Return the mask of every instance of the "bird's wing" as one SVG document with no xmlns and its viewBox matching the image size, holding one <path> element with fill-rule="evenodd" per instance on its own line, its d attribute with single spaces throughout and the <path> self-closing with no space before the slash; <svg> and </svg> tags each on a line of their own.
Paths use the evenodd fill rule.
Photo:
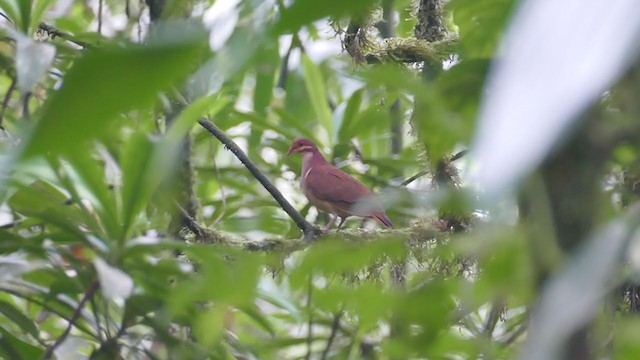
<svg viewBox="0 0 640 360">
<path fill-rule="evenodd" d="M 344 212 L 360 216 L 368 216 L 377 211 L 380 206 L 375 201 L 372 193 L 365 185 L 346 173 L 332 166 L 320 166 L 312 169 L 306 179 L 308 188 L 313 194 L 319 200 L 331 203 L 334 207 Z M 368 201 L 372 201 L 371 205 L 365 203 L 362 209 L 358 209 L 357 202 Z M 366 207 L 374 207 L 371 209 L 366 209 Z"/>
</svg>

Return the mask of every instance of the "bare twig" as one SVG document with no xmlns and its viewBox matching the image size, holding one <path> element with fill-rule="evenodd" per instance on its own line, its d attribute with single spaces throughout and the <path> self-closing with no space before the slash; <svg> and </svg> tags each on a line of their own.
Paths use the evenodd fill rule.
<svg viewBox="0 0 640 360">
<path fill-rule="evenodd" d="M 401 183 L 400 186 L 403 187 L 408 185 L 419 178 L 425 175 L 429 174 L 430 170 L 423 170 L 408 178 Z M 448 161 L 450 163 L 460 159 L 461 158 L 465 156 L 468 152 L 468 150 L 462 150 L 451 157 Z"/>
<path fill-rule="evenodd" d="M 99 35 L 102 35 L 102 20 L 103 8 L 103 4 L 104 0 L 99 0 L 98 5 L 98 26 L 97 31 Z"/>
<path fill-rule="evenodd" d="M 227 147 L 245 166 L 251 173 L 273 197 L 287 214 L 291 217 L 298 227 L 302 230 L 306 241 L 311 241 L 321 233 L 320 229 L 305 220 L 303 216 L 288 202 L 280 192 L 270 181 L 253 163 L 240 147 L 232 140 L 219 128 L 211 122 L 201 118 L 198 123 Z"/>
<path fill-rule="evenodd" d="M 24 94 L 23 101 L 23 118 L 30 121 L 31 115 L 29 106 L 29 102 L 31 98 L 32 94 L 32 92 L 27 92 Z"/>
<path fill-rule="evenodd" d="M 191 215 L 175 200 L 175 204 L 179 210 L 185 221 L 187 228 L 192 232 L 193 232 L 197 239 L 200 240 L 205 239 L 205 229 L 201 227 Z"/>
<path fill-rule="evenodd" d="M 493 337 L 493 334 L 505 304 L 502 299 L 497 299 L 492 303 L 491 308 L 486 320 L 483 331 L 483 334 L 490 339 Z"/>
<path fill-rule="evenodd" d="M 17 78 L 13 77 L 11 83 L 3 100 L 0 111 L 0 129 L 4 130 L 4 128 L 2 124 L 3 120 L 4 114 L 7 108 L 12 94 L 15 89 L 17 82 Z"/>
<path fill-rule="evenodd" d="M 103 329 L 101 325 L 100 318 L 98 313 L 98 309 L 95 297 L 90 297 L 90 301 L 92 312 L 94 316 L 94 320 L 96 324 L 96 327 L 98 331 L 98 336 L 101 341 L 103 340 Z"/>
<path fill-rule="evenodd" d="M 86 291 L 84 296 L 78 304 L 74 312 L 69 320 L 68 326 L 63 333 L 55 342 L 52 346 L 48 348 L 42 359 L 46 360 L 51 358 L 56 348 L 61 345 L 69 334 L 71 329 L 79 318 L 82 310 L 84 306 L 95 294 L 99 287 L 99 282 L 96 280 L 94 280 Z"/>
<path fill-rule="evenodd" d="M 461 158 L 465 156 L 468 152 L 468 150 L 463 150 L 457 153 L 453 156 L 451 158 L 449 161 L 449 162 L 453 162 L 460 159 Z"/>
<path fill-rule="evenodd" d="M 509 346 L 510 345 L 514 342 L 521 336 L 525 333 L 528 327 L 526 322 L 522 324 L 521 325 L 521 326 L 512 333 L 508 338 L 501 342 L 501 345 L 505 346 Z"/>
<path fill-rule="evenodd" d="M 341 317 L 342 317 L 343 313 L 341 310 L 339 313 L 335 314 L 333 320 L 331 328 L 331 332 L 329 338 L 328 338 L 326 346 L 321 356 L 321 360 L 323 360 L 327 359 L 331 346 L 336 336 L 339 329 Z"/>
<path fill-rule="evenodd" d="M 297 35 L 293 34 L 290 46 L 282 60 L 280 71 L 280 76 L 277 83 L 277 88 L 285 89 L 287 79 L 289 70 L 288 65 L 289 59 L 292 52 L 296 45 L 299 41 Z"/>
<path fill-rule="evenodd" d="M 54 38 L 59 37 L 76 44 L 84 48 L 89 48 L 93 46 L 86 42 L 77 39 L 72 35 L 66 32 L 60 30 L 43 22 L 39 24 L 39 29 L 46 32 Z"/>
<path fill-rule="evenodd" d="M 409 185 L 411 183 L 421 177 L 429 173 L 429 171 L 427 170 L 423 170 L 407 179 L 403 181 L 400 185 L 402 187 Z"/>
<path fill-rule="evenodd" d="M 307 301 L 307 309 L 309 318 L 308 320 L 307 343 L 307 352 L 304 360 L 310 360 L 312 351 L 313 333 L 312 329 L 313 327 L 313 310 L 311 306 L 312 293 L 313 283 L 313 277 L 310 273 L 309 278 Z"/>
<path fill-rule="evenodd" d="M 4 12 L 0 12 L 0 16 L 4 18 L 13 25 L 14 29 L 16 29 L 16 25 L 15 24 Z"/>
</svg>

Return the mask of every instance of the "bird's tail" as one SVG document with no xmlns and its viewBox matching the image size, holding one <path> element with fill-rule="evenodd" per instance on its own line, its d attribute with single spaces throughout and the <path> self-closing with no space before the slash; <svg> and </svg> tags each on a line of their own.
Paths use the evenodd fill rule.
<svg viewBox="0 0 640 360">
<path fill-rule="evenodd" d="M 371 216 L 377 220 L 387 228 L 393 228 L 393 224 L 389 218 L 387 217 L 385 213 L 377 213 Z"/>
</svg>

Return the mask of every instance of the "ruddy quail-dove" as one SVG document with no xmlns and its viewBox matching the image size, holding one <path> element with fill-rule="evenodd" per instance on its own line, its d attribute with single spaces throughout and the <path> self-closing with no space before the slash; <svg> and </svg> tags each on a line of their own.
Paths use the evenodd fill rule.
<svg viewBox="0 0 640 360">
<path fill-rule="evenodd" d="M 325 212 L 332 214 L 332 218 L 322 231 L 326 232 L 335 223 L 337 217 L 341 217 L 338 230 L 349 216 L 356 216 L 375 219 L 388 228 L 392 228 L 393 224 L 386 215 L 384 209 L 373 193 L 363 184 L 351 176 L 328 163 L 315 144 L 307 138 L 296 138 L 292 143 L 288 151 L 287 155 L 294 153 L 301 153 L 303 157 L 301 184 L 302 190 L 312 205 Z"/>
</svg>

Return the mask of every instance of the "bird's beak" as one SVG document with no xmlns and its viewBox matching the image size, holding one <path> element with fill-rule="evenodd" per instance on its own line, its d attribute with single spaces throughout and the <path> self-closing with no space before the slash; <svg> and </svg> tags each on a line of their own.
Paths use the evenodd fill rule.
<svg viewBox="0 0 640 360">
<path fill-rule="evenodd" d="M 293 153 L 295 152 L 294 146 L 293 145 L 288 149 L 287 156 L 288 156 Z"/>
</svg>

